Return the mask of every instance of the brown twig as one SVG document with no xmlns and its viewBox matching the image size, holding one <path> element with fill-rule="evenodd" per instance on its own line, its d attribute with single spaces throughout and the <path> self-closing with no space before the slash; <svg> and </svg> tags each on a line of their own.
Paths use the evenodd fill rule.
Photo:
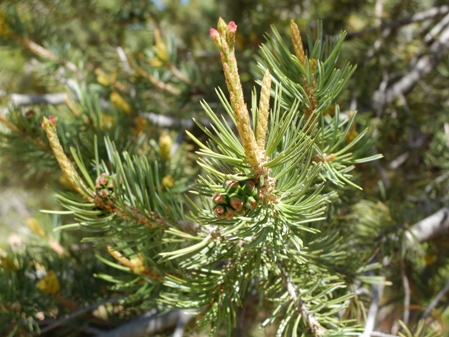
<svg viewBox="0 0 449 337">
<path fill-rule="evenodd" d="M 40 330 L 40 334 L 48 332 L 54 329 L 63 325 L 69 321 L 87 313 L 93 310 L 94 310 L 100 306 L 109 303 L 114 303 L 120 301 L 120 300 L 125 298 L 125 296 L 121 295 L 123 296 L 119 296 L 108 299 L 95 303 L 83 308 L 77 310 L 66 317 L 58 320 L 55 322 Z M 38 335 L 38 333 L 34 333 L 33 335 Z"/>
<path fill-rule="evenodd" d="M 13 34 L 10 34 L 11 37 L 22 44 L 25 48 L 31 51 L 35 54 L 44 58 L 50 59 L 56 61 L 60 63 L 73 72 L 79 74 L 79 71 L 75 64 L 69 61 L 62 60 L 56 55 L 47 49 L 46 49 L 33 41 L 21 37 Z"/>
<path fill-rule="evenodd" d="M 162 91 L 170 93 L 175 95 L 179 95 L 182 91 L 178 88 L 174 87 L 171 85 L 163 82 L 157 79 L 153 76 L 149 74 L 142 69 L 137 65 L 134 62 L 129 56 L 127 56 L 129 64 L 133 70 L 137 73 L 136 74 L 146 79 L 151 83 L 158 89 Z"/>
</svg>

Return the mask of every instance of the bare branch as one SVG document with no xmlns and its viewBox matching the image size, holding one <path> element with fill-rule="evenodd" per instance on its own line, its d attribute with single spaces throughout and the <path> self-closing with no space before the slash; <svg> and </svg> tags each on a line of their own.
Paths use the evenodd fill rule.
<svg viewBox="0 0 449 337">
<path fill-rule="evenodd" d="M 54 105 L 65 104 L 67 95 L 66 93 L 55 93 L 39 95 L 34 95 L 18 94 L 14 93 L 9 96 L 11 101 L 9 105 L 10 108 L 15 107 L 26 106 L 36 104 L 49 104 Z M 152 123 L 162 128 L 172 128 L 191 129 L 195 124 L 192 119 L 181 119 L 173 117 L 161 115 L 149 112 L 142 112 L 140 115 Z M 200 119 L 201 124 L 209 124 L 211 121 L 207 119 Z M 100 102 L 102 107 L 107 109 L 108 105 L 106 101 Z M 0 111 L 3 115 L 7 114 L 7 108 Z"/>
<path fill-rule="evenodd" d="M 151 334 L 154 334 L 168 329 L 172 329 L 178 326 L 182 326 L 182 333 L 180 328 L 175 330 L 177 331 L 176 337 L 181 337 L 185 325 L 192 319 L 196 317 L 194 313 L 198 310 L 193 309 L 183 310 L 173 310 L 161 316 L 157 310 L 154 309 L 127 323 L 122 325 L 115 329 L 99 334 L 98 337 L 120 337 L 124 336 L 131 337 L 145 337 Z"/>
<path fill-rule="evenodd" d="M 121 48 L 120 46 L 116 48 L 117 53 L 119 57 L 123 64 L 125 72 L 130 73 L 131 73 L 131 67 L 128 61 L 128 59 L 125 52 L 122 47 Z"/>
<path fill-rule="evenodd" d="M 84 308 L 82 308 L 76 311 L 64 318 L 59 320 L 40 330 L 40 333 L 36 333 L 33 335 L 41 334 L 52 330 L 62 325 L 75 318 L 94 310 L 100 306 L 109 303 L 114 303 L 119 301 L 120 300 L 125 298 L 125 296 L 118 296 L 116 297 L 110 298 L 93 304 L 88 306 Z"/>
<path fill-rule="evenodd" d="M 372 331 L 370 336 L 373 337 L 399 337 L 399 336 L 391 334 L 384 333 L 376 331 Z"/>
<path fill-rule="evenodd" d="M 63 93 L 55 93 L 51 94 L 36 95 L 16 94 L 10 94 L 10 101 L 11 105 L 16 106 L 24 106 L 36 104 L 47 104 L 56 105 L 60 104 L 65 103 L 65 98 L 67 94 Z"/>
<path fill-rule="evenodd" d="M 145 118 L 152 123 L 162 128 L 176 128 L 191 129 L 194 125 L 194 123 L 192 119 L 182 119 L 161 115 L 148 112 L 146 112 L 141 114 L 141 116 Z"/>
<path fill-rule="evenodd" d="M 443 6 L 431 8 L 422 12 L 417 13 L 405 18 L 398 20 L 382 24 L 378 27 L 374 27 L 370 28 L 357 32 L 347 34 L 346 40 L 350 40 L 364 35 L 370 33 L 374 33 L 380 31 L 389 30 L 393 30 L 412 23 L 424 21 L 435 17 L 440 15 L 444 15 L 449 13 L 449 5 L 443 5 Z"/>
<path fill-rule="evenodd" d="M 409 242 L 409 245 L 413 245 L 417 240 L 420 243 L 425 242 L 431 239 L 440 234 L 449 232 L 449 206 L 441 209 L 435 213 L 413 225 L 410 230 L 406 235 Z"/>
<path fill-rule="evenodd" d="M 445 293 L 449 291 L 449 281 L 448 281 L 441 291 L 440 291 L 431 303 L 426 309 L 422 315 L 421 319 L 423 319 L 427 317 L 433 310 L 445 294 Z"/>
<path fill-rule="evenodd" d="M 392 102 L 397 98 L 410 92 L 419 80 L 430 73 L 439 63 L 443 57 L 449 50 L 449 27 L 446 27 L 430 46 L 429 51 L 427 54 L 421 56 L 408 72 L 399 80 L 392 85 L 383 90 L 382 88 L 377 90 L 374 95 L 374 107 L 378 112 L 381 111 L 384 106 Z"/>
<path fill-rule="evenodd" d="M 383 285 L 376 284 L 372 284 L 372 298 L 368 312 L 364 330 L 362 334 L 361 333 L 361 337 L 368 337 L 372 335 L 375 326 L 379 305 L 379 301 L 383 291 Z"/>
<path fill-rule="evenodd" d="M 404 307 L 403 320 L 404 324 L 408 325 L 409 321 L 410 313 L 410 299 L 411 295 L 409 282 L 408 278 L 406 274 L 406 268 L 404 259 L 401 259 L 401 275 L 403 283 L 404 289 Z"/>
</svg>

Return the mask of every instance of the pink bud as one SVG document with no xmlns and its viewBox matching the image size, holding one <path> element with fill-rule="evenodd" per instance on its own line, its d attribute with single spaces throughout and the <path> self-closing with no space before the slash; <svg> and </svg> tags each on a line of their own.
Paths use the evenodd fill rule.
<svg viewBox="0 0 449 337">
<path fill-rule="evenodd" d="M 49 118 L 49 122 L 53 124 L 56 124 L 56 118 L 52 115 L 50 115 Z"/>
<path fill-rule="evenodd" d="M 214 39 L 219 37 L 219 34 L 217 30 L 213 28 L 210 28 L 210 36 Z"/>
<path fill-rule="evenodd" d="M 228 32 L 233 33 L 235 33 L 237 29 L 237 26 L 234 21 L 230 21 L 228 24 Z"/>
</svg>

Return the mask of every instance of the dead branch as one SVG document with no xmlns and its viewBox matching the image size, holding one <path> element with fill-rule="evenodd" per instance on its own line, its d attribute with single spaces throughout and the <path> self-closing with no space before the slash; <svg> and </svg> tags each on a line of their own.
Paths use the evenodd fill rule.
<svg viewBox="0 0 449 337">
<path fill-rule="evenodd" d="M 413 225 L 410 230 L 406 235 L 411 247 L 417 240 L 420 243 L 428 241 L 437 236 L 449 232 L 449 206 L 441 209 L 435 213 Z"/>
<path fill-rule="evenodd" d="M 392 102 L 397 98 L 405 95 L 410 92 L 418 81 L 430 73 L 439 63 L 443 57 L 449 50 L 449 26 L 447 26 L 434 41 L 430 46 L 428 53 L 421 56 L 418 60 L 404 76 L 393 84 L 384 89 L 380 88 L 375 92 L 373 105 L 376 111 L 381 111 L 384 106 Z"/>
<path fill-rule="evenodd" d="M 129 322 L 122 325 L 115 329 L 99 334 L 98 337 L 121 337 L 125 336 L 130 337 L 145 337 L 160 332 L 180 326 L 184 327 L 190 320 L 196 317 L 195 312 L 197 311 L 192 309 L 184 310 L 173 310 L 165 314 L 161 315 L 157 310 L 153 309 L 148 312 Z M 181 329 L 177 329 L 177 337 L 182 337 L 183 327 L 181 334 L 179 334 Z"/>
<path fill-rule="evenodd" d="M 398 20 L 385 23 L 377 27 L 373 27 L 357 32 L 347 34 L 346 40 L 349 40 L 360 37 L 366 34 L 373 33 L 386 30 L 393 30 L 412 23 L 424 21 L 442 15 L 449 13 L 449 5 L 444 5 L 439 7 L 434 7 L 429 9 Z"/>
</svg>

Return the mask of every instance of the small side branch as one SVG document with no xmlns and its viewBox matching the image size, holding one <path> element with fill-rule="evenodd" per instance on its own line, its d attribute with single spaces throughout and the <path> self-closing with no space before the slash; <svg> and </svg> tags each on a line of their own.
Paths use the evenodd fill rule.
<svg viewBox="0 0 449 337">
<path fill-rule="evenodd" d="M 449 207 L 444 207 L 435 213 L 413 225 L 410 230 L 407 234 L 407 238 L 409 245 L 413 245 L 416 241 L 416 240 L 420 243 L 428 241 L 433 238 L 440 234 L 449 232 Z"/>
<path fill-rule="evenodd" d="M 287 289 L 288 293 L 295 304 L 295 308 L 304 319 L 307 325 L 310 329 L 315 337 L 323 336 L 325 333 L 325 331 L 318 321 L 316 317 L 311 313 L 310 313 L 306 303 L 301 299 L 299 291 L 294 283 L 293 283 L 291 278 L 285 270 L 281 264 L 279 264 L 281 275 L 283 282 Z"/>
<path fill-rule="evenodd" d="M 422 315 L 421 319 L 424 319 L 431 313 L 438 303 L 449 290 L 449 280 L 444 287 L 437 295 L 433 301 L 431 303 L 426 309 Z"/>
<path fill-rule="evenodd" d="M 68 94 L 62 93 L 55 93 L 51 94 L 36 95 L 16 94 L 10 94 L 10 104 L 13 106 L 24 106 L 36 104 L 47 104 L 56 105 L 60 104 L 65 103 L 66 95 Z"/>
<path fill-rule="evenodd" d="M 405 95 L 412 90 L 416 83 L 431 72 L 440 62 L 444 55 L 446 55 L 449 50 L 449 26 L 444 29 L 430 46 L 428 54 L 421 56 L 408 72 L 399 80 L 392 85 L 384 89 L 380 88 L 374 93 L 374 106 L 377 112 L 382 110 L 384 106 L 392 102 L 397 98 Z"/>
<path fill-rule="evenodd" d="M 404 259 L 401 259 L 401 273 L 404 289 L 404 307 L 403 320 L 404 324 L 408 325 L 409 321 L 410 313 L 410 299 L 411 295 L 409 282 L 408 278 L 406 274 L 406 268 Z"/>
<path fill-rule="evenodd" d="M 412 23 L 424 21 L 435 17 L 440 15 L 444 15 L 449 13 L 449 5 L 442 5 L 444 6 L 430 8 L 430 9 L 417 13 L 405 18 L 398 20 L 382 24 L 378 27 L 374 27 L 370 28 L 357 32 L 347 34 L 346 40 L 349 40 L 360 37 L 366 34 L 373 33 L 378 31 L 391 30 L 397 29 L 401 27 Z"/>
<path fill-rule="evenodd" d="M 163 331 L 169 329 L 177 328 L 174 336 L 178 337 L 182 337 L 185 325 L 192 319 L 196 317 L 194 314 L 195 310 L 191 309 L 189 310 L 173 310 L 166 314 L 162 315 L 161 316 L 157 310 L 152 310 L 135 319 L 112 330 L 99 334 L 98 337 L 120 337 L 124 336 L 131 337 L 143 337 L 155 334 Z"/>
<path fill-rule="evenodd" d="M 367 317 L 364 330 L 361 336 L 362 337 L 370 337 L 373 332 L 375 326 L 379 305 L 379 301 L 381 296 L 382 290 L 382 286 L 377 284 L 373 284 L 372 287 L 372 299 L 369 308 Z"/>
<path fill-rule="evenodd" d="M 100 306 L 109 303 L 115 303 L 126 297 L 124 296 L 119 296 L 111 298 L 110 298 L 93 304 L 86 307 L 80 309 L 74 312 L 66 317 L 55 322 L 42 329 L 41 329 L 39 334 L 45 333 L 65 324 L 69 321 L 94 310 Z"/>
</svg>

